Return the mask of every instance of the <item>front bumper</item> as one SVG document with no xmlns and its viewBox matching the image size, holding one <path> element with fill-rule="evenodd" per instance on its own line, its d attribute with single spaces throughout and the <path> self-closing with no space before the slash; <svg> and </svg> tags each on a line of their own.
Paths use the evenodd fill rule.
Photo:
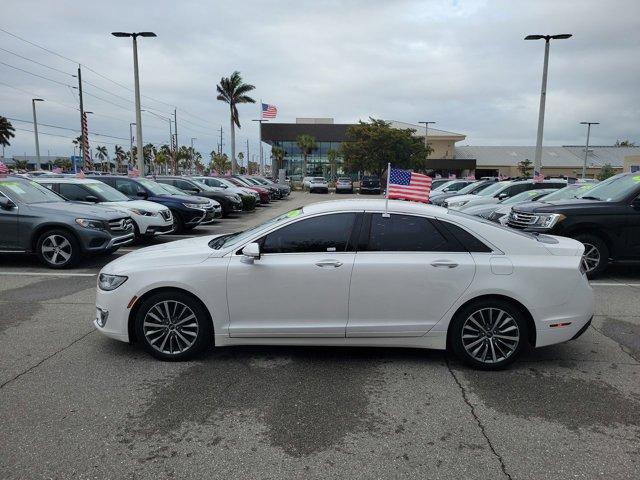
<svg viewBox="0 0 640 480">
<path fill-rule="evenodd" d="M 109 292 L 105 292 L 96 287 L 96 309 L 92 323 L 100 333 L 114 339 L 125 342 L 129 342 L 128 324 L 129 312 L 127 305 L 131 299 L 125 290 L 120 291 L 120 288 Z M 102 327 L 98 322 L 98 315 L 106 316 L 106 322 Z"/>
<path fill-rule="evenodd" d="M 88 230 L 79 232 L 79 236 L 81 240 L 83 252 L 100 252 L 128 244 L 134 241 L 135 237 L 133 229 L 130 230 L 123 234 L 116 235 L 107 231 L 101 230 Z"/>
</svg>

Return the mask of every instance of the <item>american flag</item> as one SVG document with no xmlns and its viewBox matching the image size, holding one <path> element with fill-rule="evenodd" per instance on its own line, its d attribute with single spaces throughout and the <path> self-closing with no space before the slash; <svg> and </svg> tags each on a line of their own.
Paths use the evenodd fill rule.
<svg viewBox="0 0 640 480">
<path fill-rule="evenodd" d="M 5 162 L 0 161 L 0 175 L 6 175 L 9 173 L 9 169 L 8 168 L 4 163 Z"/>
<path fill-rule="evenodd" d="M 53 167 L 52 173 L 56 174 L 60 174 L 62 173 L 62 169 L 59 167 L 55 167 L 54 169 Z"/>
<path fill-rule="evenodd" d="M 130 165 L 128 168 L 128 172 L 127 173 L 129 177 L 137 177 L 140 175 L 140 171 L 134 166 L 133 169 Z"/>
<path fill-rule="evenodd" d="M 464 178 L 467 180 L 476 180 L 476 179 L 475 175 L 469 175 Z"/>
<path fill-rule="evenodd" d="M 390 199 L 398 199 L 411 200 L 421 202 L 428 202 L 432 180 L 429 176 L 412 172 L 406 170 L 391 168 L 389 176 L 389 184 L 387 187 L 387 197 Z"/>
<path fill-rule="evenodd" d="M 79 178 L 83 179 L 87 177 L 86 176 L 82 168 L 76 173 L 76 177 Z"/>
<path fill-rule="evenodd" d="M 545 176 L 541 174 L 542 173 L 538 171 L 534 171 L 534 176 L 533 178 L 534 182 L 539 183 L 543 182 Z"/>
<path fill-rule="evenodd" d="M 277 112 L 277 108 L 275 105 L 271 105 L 262 103 L 262 118 L 276 118 Z"/>
</svg>

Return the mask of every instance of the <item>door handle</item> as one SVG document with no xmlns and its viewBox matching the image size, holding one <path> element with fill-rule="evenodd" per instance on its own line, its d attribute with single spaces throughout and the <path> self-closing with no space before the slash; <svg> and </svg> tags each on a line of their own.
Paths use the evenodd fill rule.
<svg viewBox="0 0 640 480">
<path fill-rule="evenodd" d="M 434 267 L 439 268 L 454 268 L 458 266 L 458 264 L 452 261 L 446 260 L 437 260 L 433 262 L 430 264 Z"/>
<path fill-rule="evenodd" d="M 332 267 L 336 268 L 339 267 L 343 265 L 343 263 L 337 260 L 322 260 L 324 261 L 319 261 L 315 263 L 316 266 L 321 267 Z"/>
</svg>

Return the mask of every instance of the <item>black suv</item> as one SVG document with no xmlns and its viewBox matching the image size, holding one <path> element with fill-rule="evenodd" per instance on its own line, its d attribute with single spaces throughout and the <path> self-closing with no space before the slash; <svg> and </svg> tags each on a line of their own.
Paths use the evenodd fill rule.
<svg viewBox="0 0 640 480">
<path fill-rule="evenodd" d="M 222 206 L 222 216 L 225 217 L 234 212 L 242 211 L 242 201 L 239 195 L 231 192 L 226 192 L 221 188 L 215 188 L 189 178 L 178 176 L 156 176 L 156 181 L 160 183 L 171 185 L 191 195 L 208 198 L 217 201 Z"/>
<path fill-rule="evenodd" d="M 360 182 L 359 193 L 363 194 L 364 193 L 368 193 L 381 194 L 381 189 L 380 180 L 378 177 L 370 176 L 363 176 Z"/>
<path fill-rule="evenodd" d="M 576 199 L 545 202 L 541 201 L 515 205 L 508 217 L 508 226 L 532 232 L 542 232 L 569 237 L 581 241 L 585 246 L 582 267 L 590 278 L 602 273 L 610 262 L 640 261 L 640 174 L 636 173 L 618 174 L 598 184 Z"/>
<path fill-rule="evenodd" d="M 215 214 L 207 199 L 188 195 L 175 195 L 171 193 L 160 184 L 151 180 L 143 178 L 134 178 L 112 175 L 87 176 L 100 181 L 115 188 L 130 198 L 135 199 L 144 199 L 164 205 L 171 210 L 174 221 L 174 233 L 180 233 L 192 229 L 202 223 L 208 223 L 214 220 Z"/>
<path fill-rule="evenodd" d="M 135 240 L 132 219 L 121 211 L 100 206 L 68 201 L 45 187 L 24 178 L 10 176 L 0 178 L 0 252 L 6 253 L 35 252 L 42 263 L 51 268 L 69 268 L 78 263 L 84 253 L 113 253 L 119 247 Z"/>
</svg>

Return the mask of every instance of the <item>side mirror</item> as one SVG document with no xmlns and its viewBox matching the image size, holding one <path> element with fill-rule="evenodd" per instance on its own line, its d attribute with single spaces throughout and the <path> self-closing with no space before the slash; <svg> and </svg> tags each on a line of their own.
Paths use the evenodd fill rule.
<svg viewBox="0 0 640 480">
<path fill-rule="evenodd" d="M 138 191 L 136 195 L 139 197 L 146 199 L 148 196 L 146 192 L 142 191 Z"/>
<path fill-rule="evenodd" d="M 508 197 L 508 194 L 506 193 L 503 193 L 499 194 L 497 198 L 500 200 L 502 200 Z"/>
<path fill-rule="evenodd" d="M 245 246 L 242 251 L 243 257 L 242 259 L 243 263 L 253 264 L 254 260 L 260 258 L 260 248 L 259 244 L 254 242 L 255 243 L 250 243 Z"/>
<path fill-rule="evenodd" d="M 14 208 L 15 206 L 14 202 L 7 198 L 3 196 L 0 196 L 0 208 L 4 210 L 10 210 Z"/>
<path fill-rule="evenodd" d="M 89 195 L 85 197 L 84 201 L 88 202 L 97 203 L 99 202 L 99 199 L 97 197 L 92 195 Z"/>
</svg>

